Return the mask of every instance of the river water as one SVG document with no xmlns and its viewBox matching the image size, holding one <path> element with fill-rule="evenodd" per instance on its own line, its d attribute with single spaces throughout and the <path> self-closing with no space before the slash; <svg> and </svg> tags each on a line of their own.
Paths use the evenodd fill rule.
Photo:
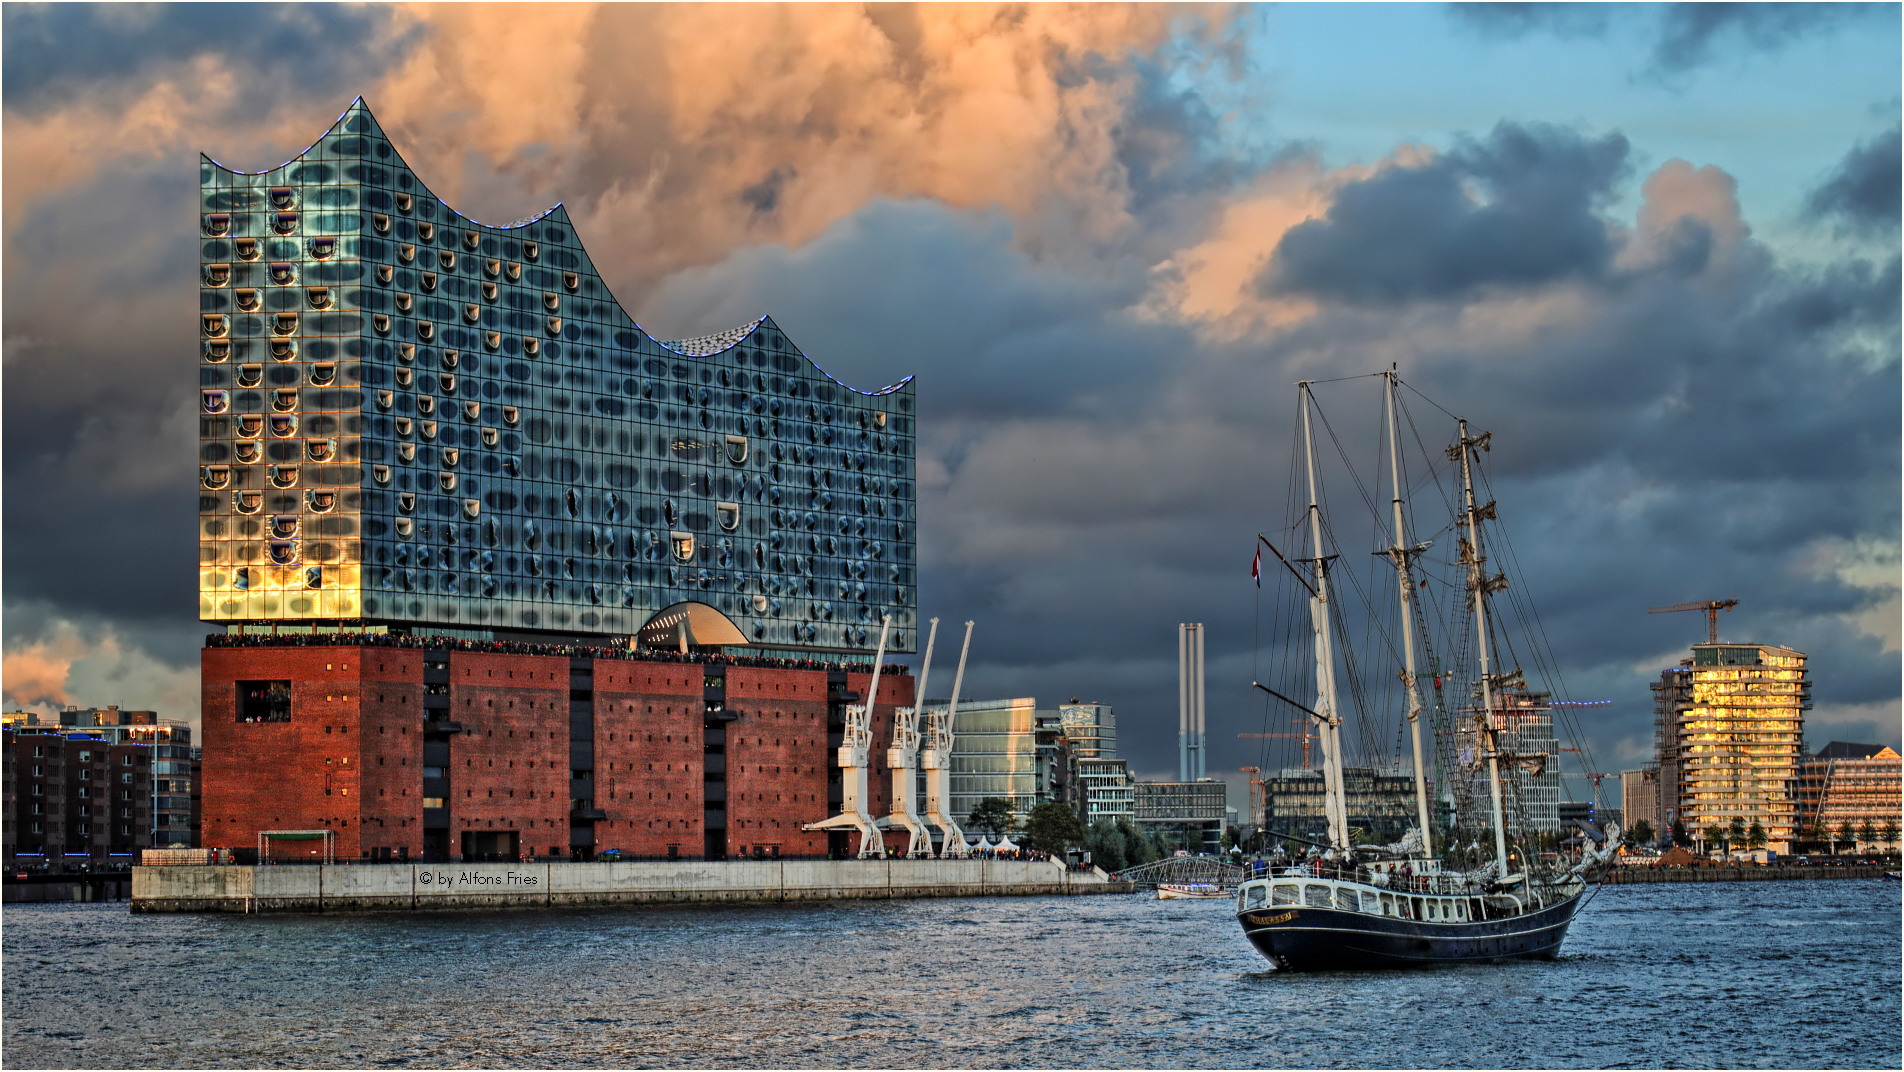
<svg viewBox="0 0 1904 1072">
<path fill-rule="evenodd" d="M 10 906 L 3 913 L 5 1058 L 8 1068 L 496 1066 L 947 1067 L 1900 1067 L 1900 888 L 1883 879 L 1604 886 L 1575 922 L 1559 961 L 1369 974 L 1277 974 L 1242 939 L 1227 903 L 1107 896 L 464 913 L 309 916 L 130 916 L 120 904 Z"/>
</svg>

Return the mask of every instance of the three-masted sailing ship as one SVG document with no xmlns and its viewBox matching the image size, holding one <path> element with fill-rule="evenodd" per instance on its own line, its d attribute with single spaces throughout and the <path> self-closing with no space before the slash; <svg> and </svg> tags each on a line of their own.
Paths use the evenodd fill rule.
<svg viewBox="0 0 1904 1072">
<path fill-rule="evenodd" d="M 1329 551 L 1327 520 L 1319 491 L 1311 382 L 1298 384 L 1306 508 L 1294 526 L 1311 551 L 1309 557 L 1286 556 L 1263 538 L 1285 567 L 1295 600 L 1307 602 L 1313 707 L 1264 684 L 1256 687 L 1306 717 L 1321 748 L 1324 834 L 1306 839 L 1279 830 L 1266 833 L 1311 845 L 1306 861 L 1242 883 L 1237 892 L 1236 915 L 1249 942 L 1286 971 L 1360 969 L 1555 956 L 1587 893 L 1613 856 L 1620 832 L 1610 823 L 1598 843 L 1584 838 L 1577 860 L 1537 850 L 1515 793 L 1556 756 L 1527 752 L 1520 723 L 1544 707 L 1546 694 L 1529 692 L 1521 670 L 1496 671 L 1493 599 L 1506 585 L 1505 574 L 1489 576 L 1490 525 L 1495 521 L 1494 504 L 1477 505 L 1474 468 L 1491 437 L 1471 434 L 1464 419 L 1447 454 L 1459 475 L 1459 492 L 1446 534 L 1456 536 L 1447 590 L 1462 593 L 1456 621 L 1465 635 L 1451 642 L 1470 657 L 1471 690 L 1456 707 L 1441 701 L 1442 674 L 1436 673 L 1435 725 L 1446 757 L 1448 739 L 1467 742 L 1452 773 L 1468 787 L 1477 776 L 1486 783 L 1487 808 L 1462 793 L 1472 825 L 1491 828 L 1491 856 L 1476 837 L 1459 861 L 1437 840 L 1422 733 L 1426 707 L 1416 661 L 1430 620 L 1416 604 L 1427 585 L 1417 570 L 1429 543 L 1411 543 L 1403 504 L 1409 485 L 1402 468 L 1397 419 L 1399 377 L 1382 372 L 1388 479 L 1394 490 L 1380 551 L 1393 567 L 1398 627 L 1384 631 L 1387 651 L 1337 654 L 1336 642 L 1350 635 L 1338 619 L 1336 584 L 1340 556 Z M 1344 709 L 1337 670 L 1347 666 L 1365 670 L 1395 660 L 1413 761 L 1413 825 L 1398 842 L 1384 845 L 1355 844 L 1344 778 Z"/>
</svg>

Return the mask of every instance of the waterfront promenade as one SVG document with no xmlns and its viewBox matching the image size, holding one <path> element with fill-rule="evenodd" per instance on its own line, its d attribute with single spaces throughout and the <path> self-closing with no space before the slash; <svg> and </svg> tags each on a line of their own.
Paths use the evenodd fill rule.
<svg viewBox="0 0 1904 1072">
<path fill-rule="evenodd" d="M 1874 878 L 1881 878 L 1888 869 L 1880 865 L 1830 867 L 1804 866 L 1694 867 L 1636 867 L 1611 869 L 1601 880 L 1608 884 L 1757 881 Z"/>
<path fill-rule="evenodd" d="M 133 869 L 132 913 L 228 912 L 245 913 L 531 908 L 625 904 L 663 904 L 1095 894 L 1129 892 L 1132 887 L 1095 869 L 1076 871 L 1049 860 L 831 860 L 534 863 L 155 866 Z"/>
</svg>

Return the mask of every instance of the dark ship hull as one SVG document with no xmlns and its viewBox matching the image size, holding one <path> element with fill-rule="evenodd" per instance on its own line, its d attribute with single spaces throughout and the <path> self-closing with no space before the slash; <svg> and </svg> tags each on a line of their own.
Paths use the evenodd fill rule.
<svg viewBox="0 0 1904 1072">
<path fill-rule="evenodd" d="M 1300 971 L 1365 970 L 1523 959 L 1552 959 L 1558 954 L 1567 930 L 1584 899 L 1582 890 L 1536 911 L 1498 919 L 1438 922 L 1369 915 L 1364 913 L 1299 905 L 1276 905 L 1243 911 L 1237 915 L 1245 934 L 1258 951 L 1283 970 Z"/>
</svg>

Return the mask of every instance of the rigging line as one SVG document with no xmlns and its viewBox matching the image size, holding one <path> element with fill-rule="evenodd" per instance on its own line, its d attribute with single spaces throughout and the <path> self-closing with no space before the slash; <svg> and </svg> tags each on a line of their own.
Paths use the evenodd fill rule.
<svg viewBox="0 0 1904 1072">
<path fill-rule="evenodd" d="M 1378 372 L 1369 374 L 1361 374 L 1323 379 L 1314 379 L 1297 381 L 1298 385 L 1305 384 L 1314 385 L 1349 381 L 1353 380 L 1373 378 L 1384 375 L 1384 373 Z"/>
<path fill-rule="evenodd" d="M 1314 588 L 1279 550 L 1262 533 L 1258 533 L 1258 539 L 1274 553 L 1279 560 L 1314 597 L 1317 593 Z"/>
<path fill-rule="evenodd" d="M 1410 382 L 1397 377 L 1397 382 L 1438 410 L 1442 412 L 1452 419 L 1459 420 L 1459 416 L 1441 405 L 1415 387 Z"/>
</svg>

